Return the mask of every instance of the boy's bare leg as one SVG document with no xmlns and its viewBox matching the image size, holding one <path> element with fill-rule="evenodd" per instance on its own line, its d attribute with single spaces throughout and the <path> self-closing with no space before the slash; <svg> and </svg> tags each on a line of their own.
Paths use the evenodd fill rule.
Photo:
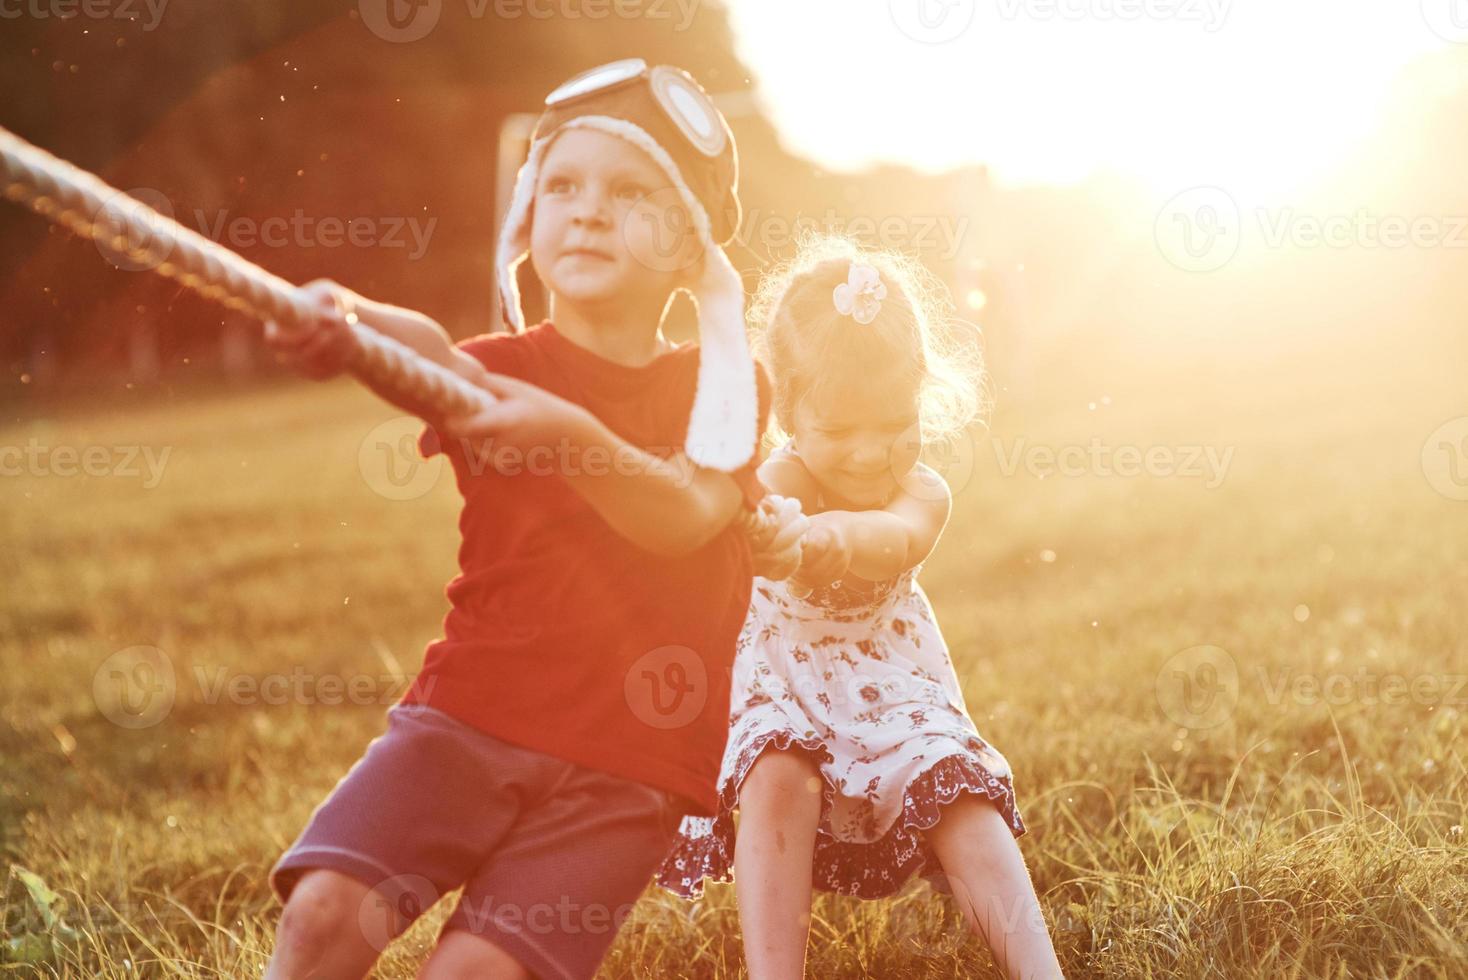
<svg viewBox="0 0 1468 980">
<path fill-rule="evenodd" d="M 360 980 L 374 964 L 381 951 L 360 925 L 364 902 L 374 901 L 369 886 L 347 875 L 328 869 L 312 869 L 304 874 L 291 892 L 277 927 L 275 948 L 263 980 Z M 380 903 L 383 911 L 373 910 L 373 914 L 391 914 L 387 929 L 395 937 L 409 924 L 396 914 L 386 912 L 392 905 L 384 900 Z"/>
<path fill-rule="evenodd" d="M 740 791 L 740 817 L 735 852 L 735 883 L 747 967 L 752 980 L 803 977 L 810 923 L 813 851 L 822 798 L 820 776 L 815 761 L 801 752 L 770 750 L 762 754 L 746 776 Z"/>
<path fill-rule="evenodd" d="M 989 800 L 967 793 L 945 807 L 939 820 L 927 833 L 966 921 L 987 943 L 997 965 L 1014 980 L 1055 980 L 1063 977 L 1022 853 L 1004 818 Z"/>
</svg>

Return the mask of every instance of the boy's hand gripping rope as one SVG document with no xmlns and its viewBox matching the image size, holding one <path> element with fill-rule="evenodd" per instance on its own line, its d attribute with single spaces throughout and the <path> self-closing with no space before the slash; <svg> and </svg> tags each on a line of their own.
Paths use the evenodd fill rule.
<svg viewBox="0 0 1468 980">
<path fill-rule="evenodd" d="M 0 194 L 96 243 L 101 251 L 151 269 L 208 298 L 263 321 L 275 320 L 284 330 L 298 330 L 315 318 L 314 307 L 296 286 L 113 188 L 94 175 L 60 159 L 0 128 Z M 354 342 L 346 367 L 355 377 L 401 393 L 446 415 L 469 414 L 495 402 L 491 394 L 393 339 L 347 317 Z M 766 497 L 755 511 L 740 510 L 740 523 L 752 542 L 758 572 L 772 578 L 788 576 L 797 562 L 805 519 L 782 498 Z"/>
</svg>

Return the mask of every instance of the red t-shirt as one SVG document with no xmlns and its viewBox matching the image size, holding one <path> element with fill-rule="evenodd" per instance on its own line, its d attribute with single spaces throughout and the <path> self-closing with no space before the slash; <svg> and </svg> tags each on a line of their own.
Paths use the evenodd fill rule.
<svg viewBox="0 0 1468 980">
<path fill-rule="evenodd" d="M 753 582 L 749 544 L 737 521 L 692 554 L 671 559 L 644 550 L 617 534 L 558 473 L 573 465 L 593 474 L 624 471 L 632 461 L 583 455 L 573 446 L 542 447 L 537 454 L 453 439 L 443 443 L 429 426 L 418 443 L 425 457 L 443 451 L 452 462 L 461 496 L 459 574 L 445 588 L 450 604 L 442 638 L 428 645 L 422 670 L 402 702 L 429 704 L 488 734 L 577 764 L 652 785 L 683 797 L 689 812 L 712 814 L 717 803 L 716 784 L 728 730 L 731 669 Z M 519 378 L 585 407 L 627 442 L 663 457 L 683 446 L 697 382 L 699 347 L 685 343 L 639 368 L 617 364 L 571 342 L 547 322 L 519 334 L 501 333 L 469 338 L 458 345 L 491 371 Z M 764 493 L 752 463 L 733 475 L 752 509 Z M 769 411 L 769 381 L 758 367 L 760 431 Z"/>
</svg>

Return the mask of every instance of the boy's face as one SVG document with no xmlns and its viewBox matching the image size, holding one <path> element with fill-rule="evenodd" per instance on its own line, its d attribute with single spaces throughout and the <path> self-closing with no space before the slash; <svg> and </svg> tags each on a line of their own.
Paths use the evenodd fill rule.
<svg viewBox="0 0 1468 980">
<path fill-rule="evenodd" d="M 555 296 L 584 307 L 607 302 L 656 304 L 659 308 L 697 256 L 699 244 L 675 189 L 660 167 L 641 150 L 621 138 L 593 130 L 572 129 L 555 136 L 546 153 L 536 185 L 532 215 L 530 257 L 536 273 Z"/>
<path fill-rule="evenodd" d="M 866 391 L 828 387 L 800 400 L 793 414 L 793 434 L 800 457 L 813 478 L 821 485 L 829 508 L 864 509 L 883 507 L 896 491 L 899 481 L 915 466 L 922 449 L 919 403 L 908 385 L 880 382 Z"/>
</svg>

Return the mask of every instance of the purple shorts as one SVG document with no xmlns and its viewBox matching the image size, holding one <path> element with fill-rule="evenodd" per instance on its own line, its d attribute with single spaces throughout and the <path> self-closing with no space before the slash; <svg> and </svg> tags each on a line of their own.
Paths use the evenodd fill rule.
<svg viewBox="0 0 1468 980">
<path fill-rule="evenodd" d="M 411 920 L 461 884 L 465 891 L 442 930 L 469 929 L 512 955 L 533 974 L 543 978 L 591 978 L 674 838 L 682 815 L 670 795 L 649 786 L 577 765 L 499 740 L 431 707 L 399 704 L 388 710 L 389 725 L 311 816 L 302 834 L 271 870 L 270 885 L 283 903 L 305 871 L 325 867 L 351 876 L 374 888 L 373 903 L 390 903 Z M 358 922 L 379 950 L 389 942 L 389 909 L 364 905 Z"/>
</svg>

